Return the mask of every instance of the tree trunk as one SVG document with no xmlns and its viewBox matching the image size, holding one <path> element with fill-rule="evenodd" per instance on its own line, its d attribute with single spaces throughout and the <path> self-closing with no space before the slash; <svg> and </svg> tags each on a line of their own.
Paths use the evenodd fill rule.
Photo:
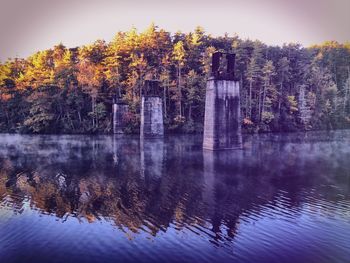
<svg viewBox="0 0 350 263">
<path fill-rule="evenodd" d="M 96 122 L 96 126 L 97 130 L 99 126 L 99 122 L 98 113 L 95 108 L 95 114 Z"/>
<path fill-rule="evenodd" d="M 179 113 L 181 117 L 182 115 L 182 99 L 181 84 L 181 66 L 179 63 L 178 68 L 178 84 L 179 100 Z"/>
<path fill-rule="evenodd" d="M 140 100 L 141 102 L 142 90 L 142 74 L 140 69 L 139 73 L 140 71 L 139 80 L 139 95 L 140 93 L 139 97 L 140 95 Z"/>
<path fill-rule="evenodd" d="M 95 98 L 96 97 L 92 96 L 92 128 L 95 128 Z"/>
<path fill-rule="evenodd" d="M 9 113 L 7 109 L 5 111 L 7 122 L 8 128 L 10 128 L 11 124 L 10 126 L 10 122 Z"/>
<path fill-rule="evenodd" d="M 346 106 L 348 101 L 348 97 L 350 92 L 350 67 L 348 67 L 348 78 L 346 82 L 345 83 L 345 92 L 343 104 L 343 116 L 345 116 L 346 112 Z"/>
<path fill-rule="evenodd" d="M 82 118 L 81 120 L 81 115 L 80 111 L 78 111 L 78 115 L 79 121 L 80 126 L 81 126 Z"/>
<path fill-rule="evenodd" d="M 284 74 L 282 74 L 282 79 L 281 81 L 279 94 L 278 101 L 278 116 L 280 116 L 281 105 L 282 101 L 283 91 L 283 84 Z"/>
<path fill-rule="evenodd" d="M 166 108 L 167 105 L 166 100 L 166 91 L 168 83 L 168 81 L 166 81 L 166 84 L 163 89 L 163 102 L 164 114 L 165 118 L 167 117 L 167 113 Z"/>
<path fill-rule="evenodd" d="M 348 99 L 349 91 L 349 87 L 346 87 L 344 100 L 343 109 L 343 116 L 345 116 L 346 112 L 346 107 Z"/>
<path fill-rule="evenodd" d="M 252 81 L 250 81 L 249 88 L 249 118 L 252 119 Z"/>
<path fill-rule="evenodd" d="M 261 87 L 259 87 L 258 102 L 258 119 L 260 123 L 261 120 Z"/>
<path fill-rule="evenodd" d="M 262 106 L 261 116 L 262 118 L 262 116 L 265 111 L 265 107 L 266 93 L 267 85 L 270 83 L 265 82 L 263 90 Z"/>
<path fill-rule="evenodd" d="M 245 112 L 244 116 L 247 117 L 248 113 L 248 92 L 246 91 L 244 92 L 245 96 Z M 243 75 L 241 75 L 240 82 L 240 87 L 243 91 Z"/>
<path fill-rule="evenodd" d="M 72 120 L 69 113 L 66 113 L 66 116 L 69 121 L 70 125 L 72 130 L 75 131 L 75 128 Z"/>
</svg>

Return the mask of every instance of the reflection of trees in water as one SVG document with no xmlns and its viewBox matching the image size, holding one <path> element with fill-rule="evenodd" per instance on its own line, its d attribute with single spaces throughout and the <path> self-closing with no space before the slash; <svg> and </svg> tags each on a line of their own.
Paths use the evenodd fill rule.
<svg viewBox="0 0 350 263">
<path fill-rule="evenodd" d="M 163 142 L 158 143 L 154 149 L 154 142 L 144 144 L 143 153 L 145 155 L 143 169 L 141 163 L 140 143 L 134 140 L 128 141 L 120 140 L 107 150 L 94 142 L 72 147 L 51 145 L 57 150 L 47 150 L 45 156 L 34 154 L 35 149 L 28 150 L 27 154 L 23 154 L 22 148 L 5 157 L 1 157 L 0 165 L 1 169 L 0 186 L 1 196 L 12 196 L 12 202 L 21 206 L 28 196 L 32 207 L 44 213 L 50 213 L 62 218 L 68 215 L 84 218 L 91 222 L 97 218 L 104 217 L 109 220 L 113 220 L 117 226 L 125 227 L 134 232 L 146 226 L 151 234 L 155 234 L 162 228 L 167 228 L 172 220 L 191 221 L 181 214 L 188 216 L 200 209 L 200 187 L 191 178 L 198 175 L 183 176 L 176 173 L 165 173 L 164 154 L 166 150 Z M 184 157 L 180 156 L 177 161 L 180 165 Z"/>
<path fill-rule="evenodd" d="M 43 213 L 55 214 L 59 218 L 74 216 L 91 222 L 102 217 L 113 222 L 121 229 L 136 232 L 142 230 L 154 235 L 161 230 L 166 230 L 173 222 L 177 229 L 185 228 L 195 232 L 209 234 L 213 242 L 221 242 L 234 237 L 241 216 L 252 214 L 259 215 L 261 208 L 268 204 L 273 207 L 283 191 L 283 197 L 286 201 L 283 206 L 296 210 L 314 197 L 337 203 L 340 193 L 349 201 L 349 153 L 336 142 L 329 144 L 312 143 L 302 144 L 297 141 L 289 141 L 277 143 L 269 137 L 256 140 L 253 136 L 245 139 L 245 151 L 223 152 L 202 151 L 195 141 L 187 139 L 175 138 L 164 141 L 114 140 L 107 137 L 100 139 L 75 142 L 68 141 L 63 143 L 52 140 L 45 149 L 45 141 L 35 144 L 22 145 L 5 152 L 0 152 L 0 193 L 1 203 L 9 202 L 9 197 L 14 208 L 20 210 L 25 200 L 29 197 L 31 207 Z M 336 205 L 330 209 L 337 209 Z M 336 187 L 324 187 L 331 185 Z"/>
</svg>

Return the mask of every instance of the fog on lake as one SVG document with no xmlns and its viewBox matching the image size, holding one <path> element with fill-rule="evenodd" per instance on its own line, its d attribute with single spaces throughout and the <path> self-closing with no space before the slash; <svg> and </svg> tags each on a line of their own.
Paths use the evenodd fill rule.
<svg viewBox="0 0 350 263">
<path fill-rule="evenodd" d="M 243 136 L 243 150 L 227 151 L 203 151 L 201 136 L 170 136 L 164 139 L 142 140 L 132 137 L 71 135 L 0 135 L 0 262 L 239 262 L 346 262 L 350 256 L 350 130 L 341 131 L 250 135 Z"/>
</svg>

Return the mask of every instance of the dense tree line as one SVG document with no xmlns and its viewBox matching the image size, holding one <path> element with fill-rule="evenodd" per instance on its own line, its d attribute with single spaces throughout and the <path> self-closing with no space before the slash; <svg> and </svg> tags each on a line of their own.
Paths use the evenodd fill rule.
<svg viewBox="0 0 350 263">
<path fill-rule="evenodd" d="M 118 32 L 113 40 L 108 43 L 102 40 L 98 40 L 92 44 L 75 48 L 68 48 L 60 44 L 48 50 L 40 51 L 25 59 L 17 58 L 8 60 L 0 65 L 0 132 L 57 133 L 107 133 L 111 131 L 111 119 L 112 99 L 116 93 L 130 105 L 130 112 L 127 118 L 128 126 L 125 132 L 139 132 L 140 96 L 146 79 L 159 79 L 161 85 L 166 129 L 170 132 L 201 132 L 203 128 L 205 91 L 206 80 L 210 73 L 211 54 L 217 50 L 233 50 L 236 54 L 236 74 L 241 86 L 241 105 L 243 130 L 250 132 L 277 131 L 288 131 L 310 129 L 330 129 L 350 127 L 350 43 L 341 44 L 333 41 L 305 48 L 298 44 L 286 44 L 282 46 L 269 46 L 259 41 L 243 40 L 236 36 L 214 37 L 205 33 L 203 29 L 199 27 L 187 34 L 179 32 L 171 34 L 153 24 L 145 31 L 139 34 L 134 28 L 127 32 Z"/>
</svg>

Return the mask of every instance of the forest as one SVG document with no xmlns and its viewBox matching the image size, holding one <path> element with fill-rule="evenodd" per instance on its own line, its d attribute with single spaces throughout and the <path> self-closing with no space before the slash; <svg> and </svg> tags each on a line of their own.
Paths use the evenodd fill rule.
<svg viewBox="0 0 350 263">
<path fill-rule="evenodd" d="M 12 58 L 0 64 L 0 133 L 67 133 L 71 134 L 88 133 L 112 133 L 112 107 L 113 99 L 116 95 L 121 97 L 128 103 L 130 111 L 126 119 L 128 125 L 125 129 L 126 133 L 139 133 L 140 113 L 140 97 L 146 79 L 158 79 L 160 82 L 165 128 L 168 133 L 202 133 L 203 127 L 206 81 L 210 74 L 211 54 L 218 50 L 231 51 L 236 54 L 235 75 L 240 82 L 241 92 L 241 111 L 243 131 L 247 133 L 350 128 L 350 43 L 341 43 L 330 41 L 308 47 L 293 43 L 276 46 L 267 45 L 257 40 L 242 39 L 236 35 L 231 36 L 227 34 L 217 37 L 208 34 L 200 27 L 189 33 L 177 32 L 173 34 L 152 24 L 145 31 L 140 33 L 134 28 L 127 32 L 118 32 L 110 43 L 100 39 L 91 44 L 73 48 L 67 48 L 61 43 L 48 50 L 39 51 L 27 58 Z"/>
</svg>

